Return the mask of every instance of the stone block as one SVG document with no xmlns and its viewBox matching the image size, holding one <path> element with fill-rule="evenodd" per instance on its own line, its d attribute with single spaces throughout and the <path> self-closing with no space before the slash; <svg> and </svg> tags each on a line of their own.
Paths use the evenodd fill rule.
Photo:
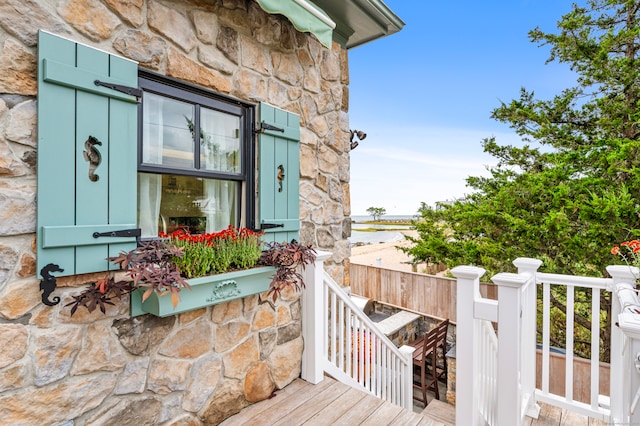
<svg viewBox="0 0 640 426">
<path fill-rule="evenodd" d="M 214 44 L 219 27 L 217 18 L 215 14 L 207 11 L 198 10 L 194 10 L 191 14 L 196 36 L 198 40 L 205 44 Z"/>
<path fill-rule="evenodd" d="M 268 358 L 267 362 L 271 370 L 273 379 L 277 389 L 281 389 L 290 383 L 301 374 L 301 359 L 303 347 L 303 341 L 301 337 L 278 346 L 274 349 Z"/>
<path fill-rule="evenodd" d="M 218 358 L 211 356 L 207 356 L 197 361 L 192 370 L 182 402 L 182 408 L 187 411 L 192 412 L 197 412 L 201 410 L 218 385 L 222 374 L 222 362 Z"/>
<path fill-rule="evenodd" d="M 289 308 L 289 306 L 282 305 L 277 307 L 277 324 L 278 326 L 285 325 L 291 322 L 292 320 L 291 312 Z"/>
<path fill-rule="evenodd" d="M 118 395 L 141 393 L 143 392 L 145 388 L 149 363 L 149 358 L 146 357 L 141 359 L 137 359 L 126 364 L 122 373 L 120 376 L 116 387 L 114 393 Z"/>
<path fill-rule="evenodd" d="M 36 137 L 37 107 L 35 100 L 29 100 L 16 104 L 9 112 L 8 122 L 6 132 L 6 138 L 10 141 L 35 148 L 37 145 Z"/>
<path fill-rule="evenodd" d="M 29 334 L 26 326 L 18 324 L 0 324 L 0 346 L 2 349 L 0 352 L 0 368 L 5 367 L 23 358 L 27 351 L 28 347 L 28 338 Z"/>
<path fill-rule="evenodd" d="M 275 51 L 271 54 L 273 66 L 273 74 L 276 78 L 293 86 L 298 86 L 302 84 L 304 72 L 302 67 L 298 61 L 298 57 L 293 54 L 288 54 Z"/>
<path fill-rule="evenodd" d="M 208 405 L 204 408 L 199 416 L 202 423 L 206 425 L 216 425 L 220 423 L 225 419 L 239 412 L 250 403 L 244 398 L 244 390 L 241 381 L 237 380 L 227 380 L 219 386 L 209 401 Z"/>
<path fill-rule="evenodd" d="M 218 304 L 213 306 L 212 313 L 211 317 L 213 322 L 217 324 L 222 324 L 232 320 L 237 319 L 242 317 L 243 309 L 243 299 L 236 299 L 231 301 Z"/>
<path fill-rule="evenodd" d="M 259 358 L 258 342 L 256 337 L 250 337 L 223 357 L 224 371 L 224 376 L 229 378 L 242 379 L 246 376 L 246 374 L 255 364 Z"/>
<path fill-rule="evenodd" d="M 241 321 L 232 321 L 217 327 L 215 333 L 215 352 L 221 353 L 230 349 L 236 345 L 247 336 L 251 328 L 249 323 Z"/>
<path fill-rule="evenodd" d="M 262 303 L 258 308 L 254 316 L 252 324 L 252 330 L 261 330 L 267 327 L 272 326 L 276 324 L 276 317 L 275 312 L 272 306 L 267 303 Z"/>
<path fill-rule="evenodd" d="M 18 258 L 18 252 L 11 246 L 0 244 L 0 288 L 2 288 L 8 280 L 12 271 L 16 265 Z"/>
<path fill-rule="evenodd" d="M 129 425 L 142 426 L 153 426 L 158 424 L 161 410 L 163 403 L 155 398 L 147 397 L 147 398 L 127 400 L 122 400 L 115 404 L 110 406 L 108 410 L 102 410 L 96 415 L 88 419 L 87 424 L 94 426 Z"/>
<path fill-rule="evenodd" d="M 190 367 L 192 366 L 192 362 L 183 360 L 173 359 L 155 359 L 150 366 L 147 384 L 147 388 L 155 393 L 165 395 L 177 390 L 185 390 L 189 376 Z"/>
<path fill-rule="evenodd" d="M 97 42 L 110 38 L 115 30 L 121 25 L 121 21 L 104 4 L 98 0 L 64 0 L 57 4 L 57 10 L 60 16 L 63 18 L 77 30 L 92 41 Z"/>
<path fill-rule="evenodd" d="M 267 99 L 268 93 L 268 80 L 263 76 L 247 70 L 239 70 L 234 76 L 232 95 L 245 99 L 255 101 L 263 101 Z"/>
<path fill-rule="evenodd" d="M 169 48 L 167 59 L 167 75 L 172 77 L 203 86 L 222 93 L 228 93 L 232 90 L 230 81 L 218 72 L 205 67 L 188 58 L 173 48 Z"/>
<path fill-rule="evenodd" d="M 113 42 L 113 46 L 115 50 L 124 56 L 140 63 L 140 65 L 153 70 L 159 70 L 166 58 L 167 43 L 160 37 L 136 30 L 128 30 L 127 32 L 119 35 Z"/>
<path fill-rule="evenodd" d="M 278 328 L 278 333 L 277 344 L 280 345 L 299 337 L 301 334 L 301 322 L 294 322 L 296 323 L 291 323 Z"/>
<path fill-rule="evenodd" d="M 190 324 L 178 330 L 176 333 L 164 340 L 158 351 L 159 354 L 174 358 L 187 358 L 191 359 L 196 358 L 211 350 L 213 346 L 212 329 L 210 323 L 201 320 Z"/>
<path fill-rule="evenodd" d="M 227 58 L 235 64 L 239 64 L 239 34 L 235 29 L 225 26 L 221 26 L 216 37 L 216 46 L 224 55 Z"/>
<path fill-rule="evenodd" d="M 39 388 L 25 388 L 17 392 L 7 393 L 0 396 L 0 417 L 3 423 L 9 425 L 42 425 L 59 424 L 78 417 L 100 405 L 113 389 L 116 379 L 116 373 L 103 373 L 99 374 L 80 376 Z M 55 409 L 52 409 L 52 402 L 55 402 Z"/>
<path fill-rule="evenodd" d="M 259 362 L 253 369 L 248 372 L 244 384 L 244 391 L 246 400 L 253 403 L 267 399 L 272 395 L 275 386 L 271 377 L 269 368 L 266 362 Z"/>
<path fill-rule="evenodd" d="M 264 360 L 269 357 L 274 348 L 276 347 L 277 331 L 276 329 L 271 328 L 263 331 L 259 332 L 259 340 L 260 360 Z"/>
<path fill-rule="evenodd" d="M 75 356 L 79 352 L 82 342 L 80 329 L 76 328 L 58 326 L 53 329 L 46 330 L 35 338 L 35 348 L 33 365 L 35 378 L 34 383 L 38 386 L 42 386 L 54 382 L 67 376 L 72 367 Z"/>
<path fill-rule="evenodd" d="M 135 27 L 140 27 L 144 22 L 143 10 L 144 8 L 144 0 L 104 0 L 111 10 L 113 10 L 122 20 Z"/>
<path fill-rule="evenodd" d="M 0 388 L 4 392 L 22 388 L 30 384 L 29 381 L 29 369 L 26 363 L 18 363 L 4 369 L 0 370 Z"/>
<path fill-rule="evenodd" d="M 180 325 L 187 324 L 195 320 L 204 316 L 207 312 L 207 308 L 199 308 L 201 309 L 196 309 L 179 314 L 178 319 Z"/>
<path fill-rule="evenodd" d="M 75 375 L 85 374 L 98 371 L 114 371 L 119 370 L 127 363 L 125 352 L 111 331 L 110 327 L 103 323 L 93 323 L 88 326 L 83 344 L 78 354 L 70 374 Z"/>
<path fill-rule="evenodd" d="M 36 275 L 36 259 L 32 254 L 28 253 L 23 253 L 20 258 L 19 268 L 16 273 L 17 278 L 24 278 Z"/>
<path fill-rule="evenodd" d="M 112 326 L 115 330 L 121 345 L 129 352 L 134 355 L 147 355 L 161 343 L 166 337 L 173 327 L 175 322 L 175 317 L 160 318 L 149 315 L 142 316 L 124 319 L 118 319 L 113 322 Z"/>
<path fill-rule="evenodd" d="M 36 57 L 14 40 L 10 38 L 4 42 L 0 56 L 0 93 L 12 93 L 24 95 L 35 96 L 37 91 L 37 78 Z"/>
<path fill-rule="evenodd" d="M 3 0 L 0 4 L 0 15 L 3 19 L 0 22 L 0 26 L 6 31 L 17 38 L 27 46 L 35 46 L 37 43 L 37 33 L 38 29 L 46 30 L 58 35 L 69 37 L 72 33 L 69 27 L 57 14 L 54 10 L 50 9 L 50 3 L 36 0 Z"/>
<path fill-rule="evenodd" d="M 170 40 L 187 53 L 192 51 L 196 44 L 196 37 L 189 19 L 178 11 L 156 1 L 149 1 L 147 4 L 147 21 L 150 28 Z"/>
</svg>

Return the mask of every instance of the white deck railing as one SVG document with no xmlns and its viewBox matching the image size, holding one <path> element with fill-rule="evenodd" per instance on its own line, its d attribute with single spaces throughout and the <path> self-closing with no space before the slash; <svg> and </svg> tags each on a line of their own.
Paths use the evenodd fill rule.
<svg viewBox="0 0 640 426">
<path fill-rule="evenodd" d="M 323 261 L 328 257 L 329 253 L 319 253 L 314 265 L 305 271 L 305 280 L 307 287 L 303 293 L 303 335 L 305 342 L 302 365 L 302 378 L 312 383 L 320 383 L 325 373 L 344 383 L 366 391 L 382 399 L 411 410 L 413 399 L 412 376 L 412 358 L 413 348 L 406 346 L 397 348 L 354 303 L 344 291 L 323 269 Z"/>
<path fill-rule="evenodd" d="M 487 424 L 495 424 L 497 420 L 497 406 L 491 402 L 497 400 L 498 394 L 497 382 L 498 372 L 498 365 L 497 361 L 498 353 L 498 342 L 496 334 L 491 322 L 484 320 L 480 320 L 475 325 L 479 327 L 478 334 L 479 334 L 478 385 L 479 414 L 482 421 Z"/>
<path fill-rule="evenodd" d="M 615 285 L 626 280 L 634 281 L 633 271 L 623 266 L 611 266 L 606 269 L 613 278 L 605 279 L 541 273 L 536 271 L 542 262 L 534 259 L 517 259 L 514 263 L 518 268 L 519 274 L 500 273 L 491 278 L 498 287 L 498 301 L 481 298 L 479 290 L 479 279 L 485 272 L 482 268 L 463 266 L 451 270 L 457 278 L 457 370 L 456 423 L 462 425 L 518 425 L 523 423 L 526 416 L 537 417 L 539 410 L 536 400 L 592 417 L 617 424 L 623 419 L 628 419 L 631 403 L 628 390 L 623 386 L 629 375 L 628 367 L 624 367 L 622 334 L 615 324 L 620 312 L 620 303 L 617 297 L 612 297 L 611 356 L 610 398 L 600 394 L 600 301 L 602 291 L 612 291 Z M 574 373 L 574 350 L 575 294 L 577 288 L 591 290 L 590 310 L 596 314 L 591 315 L 590 370 L 590 393 L 588 403 L 575 400 L 573 393 Z M 550 333 L 551 285 L 566 287 L 566 321 L 564 329 L 566 344 L 564 395 L 554 394 L 550 388 L 550 376 L 562 373 L 550 370 Z M 536 366 L 536 307 L 542 303 L 542 352 L 540 389 L 535 388 Z M 480 325 L 488 321 L 498 323 L 498 348 L 496 356 L 483 342 L 487 334 Z M 496 357 L 499 368 L 494 377 L 497 384 L 496 394 L 485 389 L 487 380 L 491 383 L 492 367 L 483 363 L 492 356 Z M 536 285 L 542 285 L 542 301 L 536 299 Z"/>
<path fill-rule="evenodd" d="M 610 416 L 610 398 L 600 394 L 600 303 L 602 291 L 609 291 L 612 285 L 612 279 L 581 277 L 541 273 L 537 273 L 537 283 L 542 286 L 542 340 L 541 386 L 536 395 L 536 400 L 596 418 L 608 420 Z M 577 290 L 591 289 L 591 316 L 590 369 L 590 382 L 589 403 L 576 400 L 573 390 L 574 377 L 575 309 L 575 295 Z M 566 287 L 566 322 L 564 328 L 561 332 L 565 335 L 565 373 L 564 396 L 555 394 L 550 391 L 550 376 L 554 373 L 550 371 L 551 353 L 550 335 L 551 285 Z"/>
</svg>

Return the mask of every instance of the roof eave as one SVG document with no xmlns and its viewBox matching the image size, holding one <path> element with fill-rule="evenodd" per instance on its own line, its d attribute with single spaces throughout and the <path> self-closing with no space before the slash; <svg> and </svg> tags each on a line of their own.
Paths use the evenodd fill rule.
<svg viewBox="0 0 640 426">
<path fill-rule="evenodd" d="M 381 0 L 312 0 L 320 8 L 337 24 L 334 30 L 334 40 L 347 49 L 350 49 L 398 32 L 404 27 L 405 23 Z"/>
</svg>

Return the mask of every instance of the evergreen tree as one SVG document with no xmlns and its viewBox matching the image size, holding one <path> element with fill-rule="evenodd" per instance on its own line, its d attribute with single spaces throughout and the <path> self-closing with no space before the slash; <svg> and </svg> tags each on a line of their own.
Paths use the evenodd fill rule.
<svg viewBox="0 0 640 426">
<path fill-rule="evenodd" d="M 502 104 L 492 112 L 492 118 L 509 125 L 522 139 L 522 146 L 502 146 L 492 137 L 482 142 L 485 151 L 498 159 L 498 164 L 490 169 L 491 177 L 469 177 L 466 182 L 474 190 L 466 199 L 432 209 L 423 204 L 419 210 L 423 219 L 416 224 L 419 234 L 415 247 L 407 250 L 415 261 L 441 262 L 451 266 L 462 264 L 479 264 L 491 273 L 513 270 L 511 262 L 516 257 L 534 257 L 544 261 L 542 269 L 551 272 L 598 276 L 606 273 L 605 266 L 617 261 L 610 253 L 611 246 L 639 233 L 640 157 L 640 60 L 640 1 L 590 0 L 585 7 L 577 5 L 558 22 L 558 33 L 546 33 L 537 28 L 528 33 L 532 42 L 550 47 L 550 60 L 568 64 L 577 76 L 576 85 L 548 100 L 537 100 L 533 91 L 521 89 L 520 98 Z"/>
<path fill-rule="evenodd" d="M 492 118 L 509 125 L 522 139 L 522 146 L 502 146 L 493 137 L 482 141 L 484 150 L 498 159 L 498 164 L 490 169 L 491 177 L 469 177 L 466 182 L 474 190 L 466 199 L 432 209 L 423 204 L 419 210 L 422 218 L 416 225 L 419 232 L 415 247 L 406 250 L 416 261 L 441 262 L 451 267 L 460 264 L 475 264 L 484 267 L 491 274 L 501 271 L 514 271 L 511 261 L 517 257 L 533 257 L 544 261 L 541 270 L 558 273 L 597 276 L 606 274 L 605 267 L 618 260 L 609 253 L 612 245 L 640 235 L 640 77 L 640 1 L 618 0 L 586 0 L 586 6 L 575 5 L 559 22 L 557 33 L 546 33 L 537 28 L 528 33 L 532 42 L 550 47 L 549 61 L 565 62 L 577 76 L 576 85 L 547 100 L 536 99 L 533 91 L 522 89 L 519 98 L 502 104 L 492 112 Z M 575 353 L 588 358 L 591 308 L 588 302 L 589 291 L 576 293 L 576 323 L 584 328 L 576 331 Z M 601 360 L 607 361 L 610 324 L 610 294 L 604 292 L 601 302 Z M 552 324 L 563 322 L 563 293 L 552 292 Z M 552 344 L 564 346 L 564 333 L 554 331 L 552 325 Z"/>
</svg>

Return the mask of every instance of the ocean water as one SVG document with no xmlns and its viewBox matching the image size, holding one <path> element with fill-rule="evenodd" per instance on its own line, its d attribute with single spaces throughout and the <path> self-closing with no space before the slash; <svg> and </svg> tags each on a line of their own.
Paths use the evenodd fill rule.
<svg viewBox="0 0 640 426">
<path fill-rule="evenodd" d="M 383 215 L 379 220 L 386 221 L 409 221 L 417 216 L 415 215 Z M 351 218 L 353 222 L 359 222 L 372 221 L 373 217 L 369 215 L 352 215 Z"/>
<path fill-rule="evenodd" d="M 404 240 L 404 235 L 397 231 L 386 231 L 366 232 L 362 232 L 352 229 L 351 237 L 348 238 L 352 246 L 358 243 L 365 244 L 372 244 Z"/>
<path fill-rule="evenodd" d="M 392 224 L 386 225 L 374 225 L 363 223 L 372 220 L 372 216 L 359 215 L 355 215 L 350 217 L 352 218 L 352 233 L 349 239 L 352 246 L 359 243 L 364 244 L 372 244 L 404 240 L 404 235 L 396 229 L 398 228 L 407 229 L 411 229 L 411 226 L 401 226 Z M 380 220 L 397 221 L 409 221 L 415 217 L 411 215 L 384 215 Z M 363 232 L 358 231 L 359 228 L 376 228 L 381 231 L 369 232 L 371 231 Z M 390 228 L 394 230 L 384 230 Z"/>
</svg>

